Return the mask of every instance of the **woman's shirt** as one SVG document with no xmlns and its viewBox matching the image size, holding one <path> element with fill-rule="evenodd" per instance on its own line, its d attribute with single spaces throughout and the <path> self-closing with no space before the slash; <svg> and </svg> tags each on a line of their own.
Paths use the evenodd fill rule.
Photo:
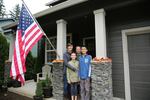
<svg viewBox="0 0 150 100">
<path fill-rule="evenodd" d="M 78 72 L 75 72 L 68 68 L 67 69 L 67 79 L 68 83 L 80 82 L 79 81 L 79 79 Z M 73 60 L 69 61 L 69 64 L 71 65 L 78 70 L 79 68 L 79 62 L 76 60 Z"/>
</svg>

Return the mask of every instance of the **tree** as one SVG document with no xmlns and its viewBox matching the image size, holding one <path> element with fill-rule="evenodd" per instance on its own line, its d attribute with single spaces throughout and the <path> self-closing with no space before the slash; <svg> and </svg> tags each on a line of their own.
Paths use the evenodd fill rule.
<svg viewBox="0 0 150 100">
<path fill-rule="evenodd" d="M 9 48 L 9 44 L 8 44 L 6 39 L 0 32 L 0 82 L 2 82 L 4 79 L 4 74 L 5 60 L 9 59 L 8 58 Z M 1 84 L 2 83 L 0 83 L 0 84 Z"/>
<path fill-rule="evenodd" d="M 5 14 L 6 16 L 6 11 L 5 6 L 3 0 L 0 0 L 0 18 L 4 18 Z"/>
<path fill-rule="evenodd" d="M 19 19 L 20 11 L 20 7 L 18 3 L 13 9 L 14 10 L 10 11 L 10 13 L 11 17 L 16 19 L 17 21 Z"/>
</svg>

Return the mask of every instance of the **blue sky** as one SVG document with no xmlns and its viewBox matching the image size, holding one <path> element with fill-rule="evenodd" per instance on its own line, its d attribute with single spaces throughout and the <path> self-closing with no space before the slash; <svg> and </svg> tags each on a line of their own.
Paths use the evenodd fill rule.
<svg viewBox="0 0 150 100">
<path fill-rule="evenodd" d="M 48 7 L 44 5 L 50 1 L 53 1 L 51 0 L 24 0 L 26 4 L 32 13 L 33 14 L 37 13 L 38 12 L 48 8 Z M 8 14 L 9 10 L 13 9 L 14 8 L 16 4 L 20 4 L 21 6 L 22 0 L 4 0 L 4 3 L 6 7 L 7 12 Z"/>
</svg>

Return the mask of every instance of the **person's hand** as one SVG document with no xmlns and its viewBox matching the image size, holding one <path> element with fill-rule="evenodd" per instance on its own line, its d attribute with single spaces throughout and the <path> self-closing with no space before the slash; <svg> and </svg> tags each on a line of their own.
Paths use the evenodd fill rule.
<svg viewBox="0 0 150 100">
<path fill-rule="evenodd" d="M 79 71 L 77 69 L 73 67 L 72 70 L 75 72 Z"/>
<path fill-rule="evenodd" d="M 71 84 L 71 81 L 68 81 L 69 84 Z"/>
</svg>

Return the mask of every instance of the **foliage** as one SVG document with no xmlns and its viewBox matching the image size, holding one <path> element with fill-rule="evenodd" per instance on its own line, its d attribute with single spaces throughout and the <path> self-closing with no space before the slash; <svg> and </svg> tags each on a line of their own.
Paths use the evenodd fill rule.
<svg viewBox="0 0 150 100">
<path fill-rule="evenodd" d="M 52 85 L 51 80 L 48 76 L 47 74 L 46 76 L 46 81 L 45 79 L 46 83 L 45 86 L 47 87 L 51 87 L 51 83 Z"/>
<path fill-rule="evenodd" d="M 26 62 L 26 66 L 27 70 L 25 74 L 25 79 L 28 80 L 35 78 L 33 77 L 34 75 L 33 76 L 34 72 L 34 69 L 35 59 L 32 55 L 30 51 L 28 55 L 27 54 Z"/>
<path fill-rule="evenodd" d="M 42 96 L 43 95 L 43 91 L 42 84 L 41 82 L 38 82 L 36 88 L 36 96 Z"/>
<path fill-rule="evenodd" d="M 5 14 L 6 16 L 6 11 L 5 6 L 3 0 L 0 0 L 0 18 L 4 18 Z"/>
<path fill-rule="evenodd" d="M 17 21 L 19 19 L 20 11 L 20 7 L 18 3 L 13 9 L 14 10 L 10 11 L 10 13 L 11 17 L 16 19 Z"/>
<path fill-rule="evenodd" d="M 45 39 L 42 38 L 38 43 L 38 54 L 36 59 L 35 60 L 34 70 L 35 74 L 41 72 L 42 71 L 42 67 L 44 64 L 44 57 L 45 53 L 45 49 L 44 45 L 45 47 L 44 42 L 45 44 Z"/>
<path fill-rule="evenodd" d="M 0 82 L 1 84 L 4 79 L 4 74 L 5 60 L 9 59 L 8 58 L 9 44 L 8 45 L 6 38 L 0 33 Z"/>
<path fill-rule="evenodd" d="M 44 80 L 40 80 L 40 81 L 42 85 L 42 87 L 49 87 L 47 88 L 51 87 L 52 83 L 51 84 L 51 79 L 47 76 L 49 75 L 46 75 L 46 79 Z"/>
</svg>

